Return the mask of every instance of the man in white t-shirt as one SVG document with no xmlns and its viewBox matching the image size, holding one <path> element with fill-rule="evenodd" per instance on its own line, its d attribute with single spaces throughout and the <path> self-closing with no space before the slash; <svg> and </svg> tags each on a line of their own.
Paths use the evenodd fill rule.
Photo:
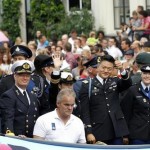
<svg viewBox="0 0 150 150">
<path fill-rule="evenodd" d="M 71 89 L 64 89 L 60 91 L 57 97 L 57 108 L 53 111 L 46 114 L 38 118 L 34 127 L 34 134 L 33 132 L 34 138 L 44 140 L 60 142 L 75 143 L 86 143 L 84 127 L 83 122 L 78 118 L 72 114 L 74 103 L 75 105 L 75 94 L 73 90 Z"/>
</svg>

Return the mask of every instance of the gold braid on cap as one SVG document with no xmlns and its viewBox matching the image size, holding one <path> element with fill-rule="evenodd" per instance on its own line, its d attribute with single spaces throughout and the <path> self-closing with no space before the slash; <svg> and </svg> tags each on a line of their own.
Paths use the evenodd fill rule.
<svg viewBox="0 0 150 150">
<path fill-rule="evenodd" d="M 52 79 L 52 77 L 50 81 L 52 82 L 50 83 L 57 84 L 60 82 L 60 79 Z"/>
<path fill-rule="evenodd" d="M 65 80 L 70 81 L 72 81 L 74 79 L 70 76 L 72 75 L 68 75 L 67 79 Z"/>
</svg>

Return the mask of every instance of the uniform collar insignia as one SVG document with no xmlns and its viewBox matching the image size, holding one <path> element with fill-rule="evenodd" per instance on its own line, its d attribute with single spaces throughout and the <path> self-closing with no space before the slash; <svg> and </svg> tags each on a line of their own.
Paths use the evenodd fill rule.
<svg viewBox="0 0 150 150">
<path fill-rule="evenodd" d="M 111 83 L 111 86 L 116 85 L 116 82 L 112 82 L 114 83 Z"/>
<path fill-rule="evenodd" d="M 19 91 L 17 89 L 16 91 L 17 95 L 19 95 Z"/>
</svg>

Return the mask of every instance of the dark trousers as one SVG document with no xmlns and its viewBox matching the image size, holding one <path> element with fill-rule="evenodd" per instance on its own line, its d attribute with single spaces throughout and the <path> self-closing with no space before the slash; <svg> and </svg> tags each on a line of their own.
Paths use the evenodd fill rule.
<svg viewBox="0 0 150 150">
<path fill-rule="evenodd" d="M 137 140 L 130 140 L 130 144 L 133 145 L 148 144 L 150 144 L 150 140 L 141 140 L 135 139 Z"/>
</svg>

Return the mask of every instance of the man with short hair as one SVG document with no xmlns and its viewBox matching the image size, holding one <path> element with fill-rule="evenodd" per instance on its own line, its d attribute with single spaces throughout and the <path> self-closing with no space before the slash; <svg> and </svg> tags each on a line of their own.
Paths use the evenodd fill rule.
<svg viewBox="0 0 150 150">
<path fill-rule="evenodd" d="M 37 119 L 34 129 L 34 138 L 38 139 L 42 139 L 44 140 L 60 142 L 75 143 L 86 143 L 85 137 L 84 126 L 81 120 L 72 114 L 73 109 L 75 102 L 75 94 L 73 90 L 71 89 L 63 89 L 58 93 L 57 100 L 57 108 L 53 111 L 42 116 Z"/>
<path fill-rule="evenodd" d="M 33 63 L 27 60 L 22 60 L 15 62 L 12 67 L 12 71 L 14 76 L 15 84 L 13 87 L 1 95 L 0 102 L 0 106 L 2 113 L 2 132 L 5 134 L 12 132 L 15 135 L 23 135 L 28 137 L 32 137 L 33 129 L 36 120 L 39 115 L 39 104 L 36 96 L 33 94 L 27 91 L 27 86 L 30 80 L 31 74 L 33 71 L 34 67 Z"/>
<path fill-rule="evenodd" d="M 38 55 L 37 57 L 36 55 L 34 62 L 35 70 L 36 74 L 38 74 L 43 80 L 43 85 L 44 83 L 43 89 L 43 93 L 41 97 L 39 97 L 39 100 L 41 104 L 40 111 L 40 115 L 44 114 L 50 111 L 49 93 L 49 89 L 51 84 L 51 74 L 53 70 L 54 66 L 54 64 L 52 59 L 53 58 L 47 55 Z"/>
<path fill-rule="evenodd" d="M 129 50 L 130 48 L 131 43 L 129 39 L 126 38 L 122 40 L 121 45 L 122 50 L 125 51 Z"/>
<path fill-rule="evenodd" d="M 103 56 L 98 66 L 98 73 L 96 77 L 92 79 L 91 87 L 89 91 L 89 81 L 83 82 L 81 90 L 79 99 L 81 100 L 81 114 L 84 125 L 85 123 L 85 128 L 86 132 L 87 142 L 93 144 L 98 141 L 101 141 L 106 143 L 107 144 L 117 145 L 124 144 L 122 143 L 127 144 L 127 143 L 126 139 L 122 139 L 124 135 L 125 136 L 129 134 L 128 130 L 123 114 L 121 110 L 119 99 L 119 92 L 121 92 L 125 90 L 131 86 L 131 81 L 128 74 L 122 67 L 122 65 L 120 61 L 115 61 L 115 60 L 112 56 L 109 55 Z M 114 66 L 118 68 L 120 70 L 122 79 L 120 79 L 116 77 L 111 77 L 112 73 L 114 69 Z M 89 93 L 90 91 L 90 95 L 89 97 Z"/>
<path fill-rule="evenodd" d="M 107 50 L 108 54 L 110 55 L 115 59 L 120 59 L 123 55 L 121 51 L 117 46 L 117 41 L 115 37 L 110 37 L 108 42 L 109 48 Z"/>
<path fill-rule="evenodd" d="M 21 45 L 16 45 L 12 47 L 11 47 L 10 51 L 13 61 L 14 62 L 22 60 L 26 60 L 32 57 L 32 52 L 28 47 Z M 43 91 L 41 90 L 42 84 L 42 82 L 38 75 L 37 75 L 33 73 L 31 76 L 30 81 L 28 85 L 27 90 L 32 93 L 34 93 L 39 97 L 41 96 Z M 6 91 L 10 89 L 14 84 L 14 77 L 11 73 L 10 75 L 7 75 L 3 77 L 0 81 L 0 96 Z"/>
</svg>

